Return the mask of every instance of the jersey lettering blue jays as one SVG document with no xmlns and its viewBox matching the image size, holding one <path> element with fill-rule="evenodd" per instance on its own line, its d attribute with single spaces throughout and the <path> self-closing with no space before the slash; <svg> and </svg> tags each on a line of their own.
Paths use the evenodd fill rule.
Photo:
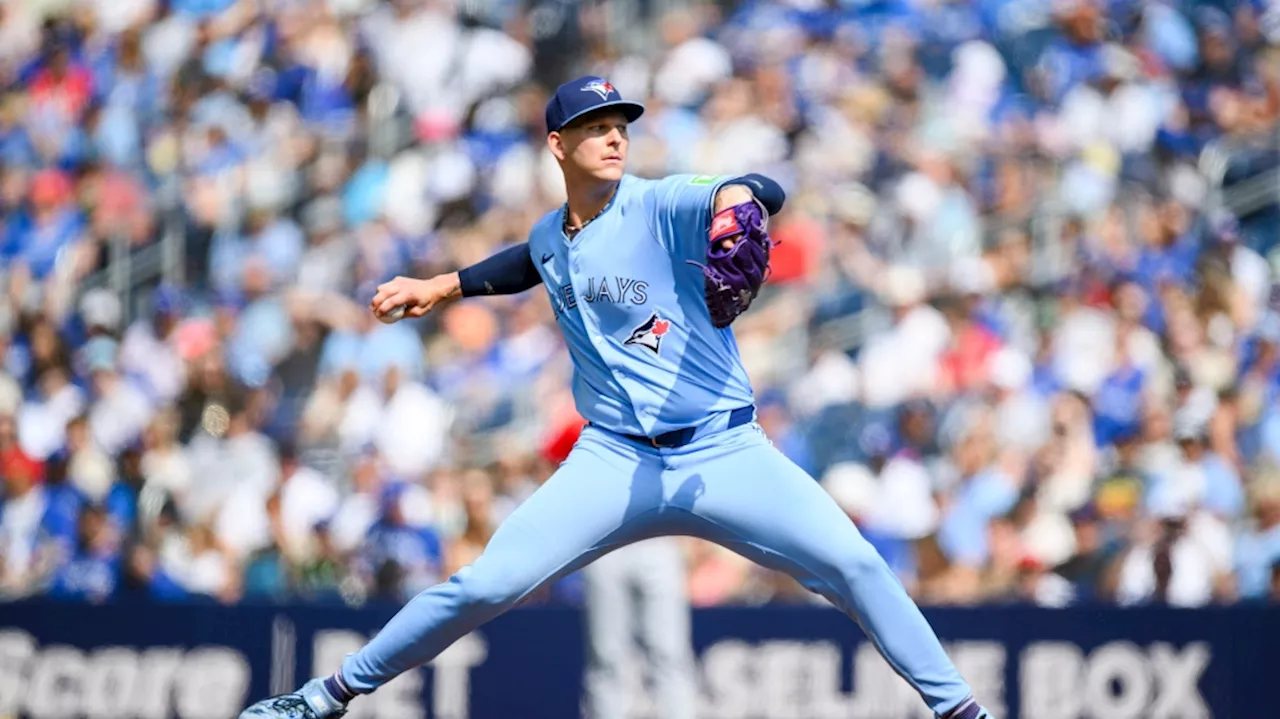
<svg viewBox="0 0 1280 719">
<path fill-rule="evenodd" d="M 704 263 L 714 196 L 727 177 L 677 175 L 656 181 L 625 175 L 609 206 L 571 240 L 562 230 L 563 208 L 545 215 L 532 229 L 528 248 L 541 275 L 574 363 L 573 389 L 578 411 L 589 422 L 617 432 L 653 436 L 675 429 L 706 424 L 715 414 L 751 404 L 753 394 L 731 330 L 714 328 L 705 301 L 703 273 L 693 262 Z"/>
</svg>

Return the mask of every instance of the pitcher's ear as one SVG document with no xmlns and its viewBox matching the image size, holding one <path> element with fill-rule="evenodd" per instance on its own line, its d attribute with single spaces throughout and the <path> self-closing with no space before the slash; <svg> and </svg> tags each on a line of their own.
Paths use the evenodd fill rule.
<svg viewBox="0 0 1280 719">
<path fill-rule="evenodd" d="M 559 131 L 554 131 L 548 134 L 547 143 L 550 150 L 557 160 L 564 161 L 567 156 L 567 149 L 563 137 Z"/>
</svg>

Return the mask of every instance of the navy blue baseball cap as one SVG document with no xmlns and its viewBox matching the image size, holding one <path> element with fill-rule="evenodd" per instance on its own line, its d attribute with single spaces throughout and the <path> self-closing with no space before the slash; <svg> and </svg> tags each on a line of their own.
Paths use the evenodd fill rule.
<svg viewBox="0 0 1280 719">
<path fill-rule="evenodd" d="M 639 103 L 623 100 L 617 89 L 605 79 L 594 76 L 584 76 L 561 85 L 547 104 L 545 118 L 548 132 L 558 131 L 574 120 L 589 112 L 605 108 L 614 108 L 623 113 L 629 122 L 633 122 L 643 114 L 645 107 Z"/>
</svg>

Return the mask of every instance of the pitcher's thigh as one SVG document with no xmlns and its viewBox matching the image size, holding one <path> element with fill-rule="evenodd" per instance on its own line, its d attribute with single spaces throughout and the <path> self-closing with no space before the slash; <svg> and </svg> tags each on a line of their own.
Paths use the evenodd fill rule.
<svg viewBox="0 0 1280 719">
<path fill-rule="evenodd" d="M 694 506 L 694 513 L 708 524 L 708 538 L 772 569 L 788 572 L 807 587 L 826 596 L 847 611 L 858 609 L 847 604 L 852 599 L 846 589 L 850 583 L 864 581 L 881 582 L 894 577 L 886 564 L 820 484 L 769 443 L 762 442 L 746 445 L 700 468 L 705 490 Z"/>
<path fill-rule="evenodd" d="M 528 593 L 544 583 L 574 571 L 630 539 L 631 534 L 641 529 L 649 508 L 637 501 L 635 486 L 657 481 L 657 469 L 610 453 L 607 447 L 576 448 L 553 476 L 502 523 L 479 558 L 457 576 L 479 603 L 503 603 Z"/>
</svg>

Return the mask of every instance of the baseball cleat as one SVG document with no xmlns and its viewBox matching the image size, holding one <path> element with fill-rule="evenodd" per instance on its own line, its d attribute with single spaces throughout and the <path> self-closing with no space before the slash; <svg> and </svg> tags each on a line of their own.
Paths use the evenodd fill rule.
<svg viewBox="0 0 1280 719">
<path fill-rule="evenodd" d="M 342 703 L 330 696 L 324 687 L 322 677 L 308 682 L 296 692 L 272 697 L 253 704 L 239 715 L 239 719 L 335 719 L 346 714 L 346 707 Z"/>
</svg>

